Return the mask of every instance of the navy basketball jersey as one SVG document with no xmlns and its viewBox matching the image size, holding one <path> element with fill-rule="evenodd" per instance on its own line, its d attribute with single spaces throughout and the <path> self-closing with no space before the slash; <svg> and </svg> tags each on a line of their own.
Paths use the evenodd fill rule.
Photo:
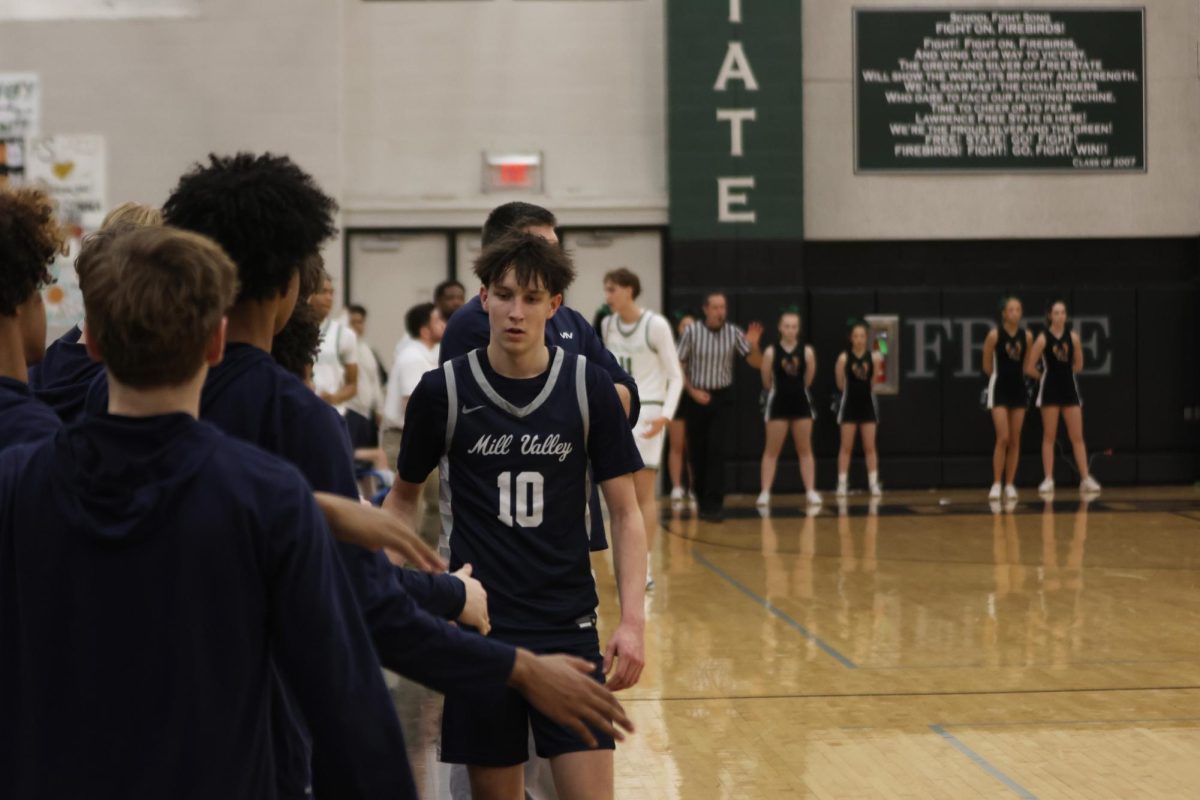
<svg viewBox="0 0 1200 800">
<path fill-rule="evenodd" d="M 488 593 L 490 618 L 496 632 L 534 633 L 576 630 L 593 626 L 597 597 L 590 565 L 587 501 L 591 490 L 586 446 L 589 421 L 585 358 L 553 347 L 545 385 L 532 401 L 520 409 L 507 400 L 488 382 L 478 349 L 444 364 L 447 394 L 446 452 L 441 461 L 441 511 L 444 537 L 448 537 L 452 571 L 469 562 Z"/>
</svg>

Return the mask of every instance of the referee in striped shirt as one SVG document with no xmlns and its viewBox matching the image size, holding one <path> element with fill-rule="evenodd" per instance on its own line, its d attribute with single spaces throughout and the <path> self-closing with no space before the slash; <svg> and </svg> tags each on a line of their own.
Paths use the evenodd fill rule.
<svg viewBox="0 0 1200 800">
<path fill-rule="evenodd" d="M 708 294 L 703 309 L 705 318 L 703 324 L 693 324 L 684 333 L 678 345 L 679 358 L 683 366 L 685 389 L 690 399 L 685 415 L 687 427 L 687 448 L 693 471 L 700 518 L 712 522 L 720 522 L 723 518 L 725 461 L 730 457 L 726 445 L 733 420 L 734 398 L 732 385 L 736 357 L 745 357 L 751 367 L 758 369 L 762 362 L 760 343 L 763 327 L 757 322 L 751 323 L 746 333 L 727 321 L 727 299 L 721 291 Z"/>
</svg>

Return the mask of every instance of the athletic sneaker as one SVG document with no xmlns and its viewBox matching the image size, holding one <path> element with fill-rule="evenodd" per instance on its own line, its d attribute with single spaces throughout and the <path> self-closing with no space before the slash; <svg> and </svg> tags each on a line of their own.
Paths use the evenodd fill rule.
<svg viewBox="0 0 1200 800">
<path fill-rule="evenodd" d="M 673 505 L 678 505 L 683 503 L 685 497 L 683 487 L 674 487 L 670 494 L 670 500 Z"/>
<path fill-rule="evenodd" d="M 762 491 L 756 500 L 756 506 L 763 507 L 770 505 L 770 491 Z"/>
<path fill-rule="evenodd" d="M 1039 485 L 1038 490 L 1039 494 L 1045 495 L 1054 493 L 1055 489 L 1055 484 L 1052 478 L 1047 478 Z"/>
<path fill-rule="evenodd" d="M 813 490 L 807 492 L 806 498 L 808 506 L 820 506 L 823 502 L 820 494 Z"/>
<path fill-rule="evenodd" d="M 989 501 L 997 501 L 1001 499 L 1002 491 L 1002 485 L 998 482 L 992 484 L 988 497 Z"/>
<path fill-rule="evenodd" d="M 881 497 L 882 493 L 882 488 L 880 483 L 876 482 L 876 483 L 871 484 L 869 489 L 871 497 L 876 498 Z"/>
<path fill-rule="evenodd" d="M 836 495 L 839 497 L 846 497 L 848 494 L 848 483 L 845 481 L 841 481 L 839 480 L 836 491 Z"/>
<path fill-rule="evenodd" d="M 1005 489 L 1005 500 L 1014 501 L 1018 499 L 1018 492 L 1014 484 L 1008 484 Z"/>
<path fill-rule="evenodd" d="M 1101 492 L 1101 485 L 1090 475 L 1082 481 L 1080 485 L 1080 491 L 1083 493 L 1097 494 Z"/>
<path fill-rule="evenodd" d="M 698 503 L 697 498 L 693 490 L 688 490 L 687 495 L 687 500 L 690 506 L 696 507 Z"/>
</svg>

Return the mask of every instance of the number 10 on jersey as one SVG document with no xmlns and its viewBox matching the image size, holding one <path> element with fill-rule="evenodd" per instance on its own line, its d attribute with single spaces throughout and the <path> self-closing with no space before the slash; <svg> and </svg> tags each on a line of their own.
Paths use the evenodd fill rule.
<svg viewBox="0 0 1200 800">
<path fill-rule="evenodd" d="M 498 476 L 497 483 L 499 494 L 499 520 L 509 527 L 514 527 L 514 506 L 515 508 L 515 524 L 525 528 L 537 527 L 542 523 L 544 512 L 544 480 L 542 474 L 537 472 L 521 472 L 516 475 L 515 486 L 515 499 L 513 474 L 506 470 Z"/>
</svg>

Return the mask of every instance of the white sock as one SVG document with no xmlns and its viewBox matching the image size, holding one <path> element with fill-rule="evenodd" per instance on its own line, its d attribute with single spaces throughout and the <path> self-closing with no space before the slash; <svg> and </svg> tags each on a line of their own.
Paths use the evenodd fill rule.
<svg viewBox="0 0 1200 800">
<path fill-rule="evenodd" d="M 869 485 L 874 485 L 878 484 L 878 471 L 869 471 Z"/>
<path fill-rule="evenodd" d="M 844 484 L 848 483 L 848 473 L 839 473 L 838 478 L 838 484 Z"/>
</svg>

